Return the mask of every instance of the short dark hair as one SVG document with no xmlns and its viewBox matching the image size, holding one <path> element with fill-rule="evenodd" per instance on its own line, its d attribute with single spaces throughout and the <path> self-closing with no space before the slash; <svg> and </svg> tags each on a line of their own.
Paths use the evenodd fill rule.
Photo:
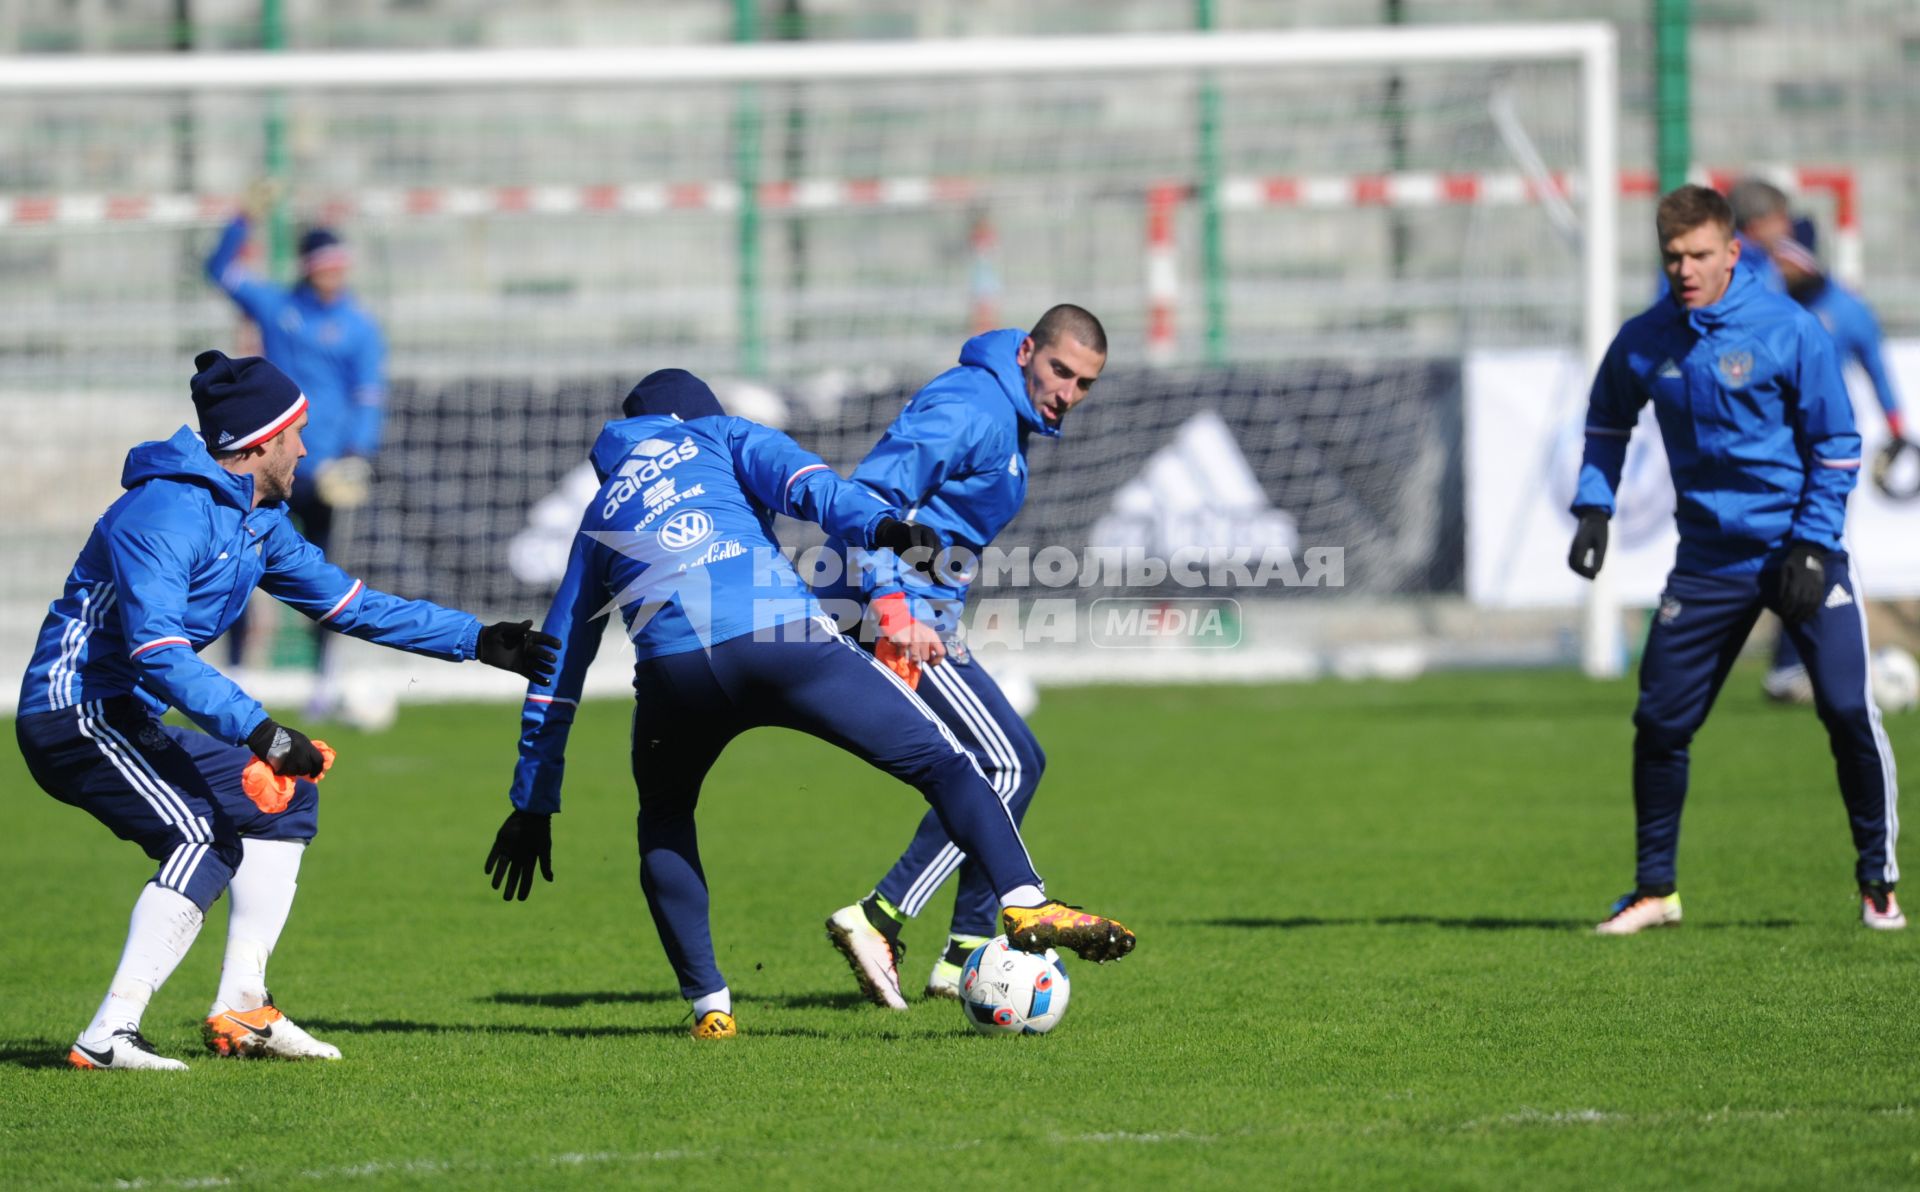
<svg viewBox="0 0 1920 1192">
<path fill-rule="evenodd" d="M 1725 197 L 1709 187 L 1687 184 L 1668 193 L 1659 202 L 1656 213 L 1656 231 L 1661 245 L 1709 222 L 1715 224 L 1730 235 L 1734 227 L 1731 207 Z"/>
<path fill-rule="evenodd" d="M 1037 347 L 1045 347 L 1057 342 L 1064 334 L 1103 356 L 1108 352 L 1106 334 L 1100 321 L 1084 308 L 1071 304 L 1058 304 L 1047 310 L 1031 330 L 1030 335 Z"/>
<path fill-rule="evenodd" d="M 1786 213 L 1790 205 L 1788 196 L 1778 187 L 1757 177 L 1746 177 L 1734 184 L 1728 192 L 1728 199 L 1736 228 L 1744 228 L 1756 220 L 1772 215 Z"/>
</svg>

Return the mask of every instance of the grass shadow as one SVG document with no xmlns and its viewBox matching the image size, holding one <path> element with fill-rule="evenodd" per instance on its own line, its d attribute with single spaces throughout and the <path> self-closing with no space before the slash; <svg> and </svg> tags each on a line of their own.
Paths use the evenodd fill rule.
<svg viewBox="0 0 1920 1192">
<path fill-rule="evenodd" d="M 549 1026 L 515 1023 L 446 1023 L 385 1019 L 358 1021 L 334 1019 L 314 1019 L 305 1024 L 316 1031 L 355 1034 L 477 1035 L 498 1034 L 589 1039 L 660 1036 L 683 1037 L 688 1034 L 691 1018 L 673 1024 Z M 810 1028 L 773 1028 L 749 1031 L 755 1035 L 828 1039 L 828 1032 Z"/>
<path fill-rule="evenodd" d="M 836 991 L 832 992 L 809 992 L 792 994 L 738 997 L 738 1001 L 764 1004 L 790 1009 L 809 1009 L 816 1008 L 839 1009 L 854 1009 L 869 1005 L 865 996 L 856 992 Z"/>
<path fill-rule="evenodd" d="M 1326 918 L 1309 916 L 1252 918 L 1246 917 L 1217 918 L 1192 921 L 1192 925 L 1250 930 L 1361 926 L 1433 926 L 1445 929 L 1491 931 L 1516 930 L 1561 930 L 1590 929 L 1593 921 L 1576 919 L 1514 918 L 1487 916 L 1459 917 L 1443 917 L 1420 915 L 1394 915 L 1365 918 Z"/>
<path fill-rule="evenodd" d="M 0 1042 L 0 1065 L 28 1069 L 41 1069 L 62 1068 L 67 1066 L 66 1057 L 72 1045 L 71 1041 L 64 1042 L 53 1040 L 11 1040 Z"/>
<path fill-rule="evenodd" d="M 1252 930 L 1296 929 L 1326 927 L 1371 926 L 1430 926 L 1453 930 L 1497 931 L 1520 930 L 1564 931 L 1590 931 L 1598 920 L 1482 916 L 1450 917 L 1419 915 L 1393 915 L 1367 918 L 1327 918 L 1308 916 L 1284 917 L 1230 917 L 1187 921 L 1187 925 Z M 1798 919 L 1771 918 L 1767 919 L 1697 924 L 1698 929 L 1782 929 L 1799 926 Z"/>
<path fill-rule="evenodd" d="M 650 1004 L 682 1001 L 677 992 L 656 990 L 624 991 L 553 992 L 529 993 L 502 991 L 475 1000 L 489 1003 L 526 1006 L 544 1006 L 567 1009 L 596 1004 Z"/>
</svg>

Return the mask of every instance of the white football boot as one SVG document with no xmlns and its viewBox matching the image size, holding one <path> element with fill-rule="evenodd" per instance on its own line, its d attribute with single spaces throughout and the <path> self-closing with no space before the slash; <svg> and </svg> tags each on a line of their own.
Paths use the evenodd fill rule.
<svg viewBox="0 0 1920 1192">
<path fill-rule="evenodd" d="M 1641 896 L 1636 893 L 1629 893 L 1616 901 L 1608 918 L 1596 926 L 1596 932 L 1605 935 L 1631 935 L 1646 929 L 1677 924 L 1683 919 L 1680 899 L 1677 892 L 1666 896 Z"/>
<path fill-rule="evenodd" d="M 137 1028 L 129 1026 L 115 1031 L 99 1046 L 91 1046 L 83 1039 L 73 1045 L 67 1058 L 70 1065 L 82 1070 L 154 1070 L 177 1071 L 187 1070 L 188 1066 L 181 1061 L 159 1055 Z"/>
<path fill-rule="evenodd" d="M 1862 924 L 1871 929 L 1885 931 L 1905 929 L 1907 921 L 1898 904 L 1893 890 L 1863 884 L 1860 890 L 1862 902 Z"/>
<path fill-rule="evenodd" d="M 340 1050 L 333 1045 L 316 1039 L 280 1012 L 269 997 L 265 1005 L 250 1011 L 236 1011 L 222 1003 L 215 1004 L 202 1028 L 207 1047 L 220 1056 L 246 1058 L 274 1058 L 296 1060 L 337 1060 L 341 1058 Z"/>
<path fill-rule="evenodd" d="M 827 936 L 847 961 L 863 993 L 875 1005 L 894 1010 L 907 1010 L 908 1005 L 902 994 L 898 972 L 898 961 L 905 947 L 872 923 L 862 905 L 857 903 L 837 910 L 826 922 Z"/>
</svg>

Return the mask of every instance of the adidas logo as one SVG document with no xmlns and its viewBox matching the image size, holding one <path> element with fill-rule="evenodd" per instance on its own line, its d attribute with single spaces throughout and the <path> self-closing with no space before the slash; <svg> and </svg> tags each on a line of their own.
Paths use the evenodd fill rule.
<svg viewBox="0 0 1920 1192">
<path fill-rule="evenodd" d="M 1824 603 L 1825 607 L 1830 609 L 1852 605 L 1854 601 L 1848 592 L 1840 584 L 1835 584 Z"/>
<path fill-rule="evenodd" d="M 217 440 L 218 445 L 222 446 L 226 445 L 234 440 L 234 435 L 229 431 L 222 431 Z"/>
<path fill-rule="evenodd" d="M 1661 378 L 1679 378 L 1682 374 L 1675 361 L 1669 357 L 1658 371 L 1657 376 Z"/>
<path fill-rule="evenodd" d="M 1274 508 L 1226 422 L 1212 410 L 1193 415 L 1175 431 L 1173 441 L 1153 452 L 1137 475 L 1114 491 L 1109 510 L 1094 525 L 1089 541 L 1093 547 L 1139 548 L 1164 558 L 1180 547 L 1271 547 L 1297 552 L 1300 540 L 1294 516 Z"/>
</svg>

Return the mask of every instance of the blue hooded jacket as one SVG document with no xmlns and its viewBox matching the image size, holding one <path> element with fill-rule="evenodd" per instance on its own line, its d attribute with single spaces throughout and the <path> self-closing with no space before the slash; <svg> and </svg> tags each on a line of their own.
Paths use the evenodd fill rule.
<svg viewBox="0 0 1920 1192">
<path fill-rule="evenodd" d="M 156 714 L 175 707 L 217 739 L 240 745 L 267 716 L 261 705 L 197 654 L 234 624 L 255 586 L 335 631 L 452 662 L 473 658 L 480 622 L 467 614 L 374 591 L 333 565 L 295 530 L 279 503 L 253 508 L 253 477 L 231 474 L 214 461 L 193 429 L 183 427 L 167 440 L 139 444 L 129 452 L 121 480 L 126 492 L 101 515 L 45 620 L 21 688 L 20 715 L 57 711 L 88 701 L 131 695 L 141 698 Z"/>
<path fill-rule="evenodd" d="M 606 613 L 618 607 L 639 659 L 689 652 L 756 632 L 778 632 L 778 626 L 822 615 L 822 610 L 778 546 L 773 530 L 775 513 L 815 522 L 834 536 L 869 546 L 880 522 L 899 513 L 863 487 L 849 483 L 783 433 L 745 419 L 717 414 L 683 421 L 674 415 L 648 413 L 607 423 L 592 449 L 591 460 L 603 484 L 582 519 L 565 574 L 543 628 L 562 642 L 553 683 L 530 687 L 523 713 L 520 755 L 511 790 L 513 805 L 526 811 L 553 812 L 559 808 L 565 746 L 587 669 L 599 648 Z M 679 374 L 688 384 L 706 387 L 694 377 Z"/>
<path fill-rule="evenodd" d="M 1680 538 L 1676 570 L 1736 575 L 1757 572 L 1796 539 L 1834 551 L 1842 548 L 1846 503 L 1860 467 L 1861 445 L 1830 337 L 1817 321 L 1786 296 L 1772 293 L 1752 271 L 1735 268 L 1725 295 L 1717 304 L 1691 312 L 1665 297 L 1623 325 L 1602 362 L 1590 395 L 1585 452 L 1573 507 L 1612 511 L 1628 440 L 1644 404 L 1653 402 L 1672 473 Z"/>
<path fill-rule="evenodd" d="M 1794 293 L 1795 299 L 1814 315 L 1832 336 L 1842 361 L 1850 358 L 1857 361 L 1866 372 L 1872 384 L 1876 398 L 1884 413 L 1896 421 L 1900 414 L 1899 398 L 1882 354 L 1882 332 L 1874 314 L 1863 300 L 1843 286 L 1823 276 L 1816 285 Z"/>
<path fill-rule="evenodd" d="M 1059 430 L 1046 422 L 1031 401 L 1016 355 L 1028 332 L 1017 328 L 986 332 L 965 342 L 956 366 L 921 387 L 853 472 L 851 478 L 907 512 L 908 519 L 934 528 L 945 542 L 976 554 L 994 540 L 1021 510 L 1028 486 L 1027 448 L 1033 434 L 1057 438 Z M 938 584 L 907 568 L 892 555 L 858 552 L 842 541 L 835 545 L 849 562 L 839 582 L 821 587 L 821 595 L 868 601 L 896 593 L 906 593 L 913 616 L 947 635 L 957 622 L 973 578 L 971 570 Z"/>
<path fill-rule="evenodd" d="M 308 468 L 344 455 L 372 456 L 378 449 L 386 392 L 384 340 L 374 320 L 350 293 L 326 304 L 305 281 L 289 289 L 259 278 L 238 261 L 247 239 L 248 221 L 243 215 L 232 220 L 205 264 L 206 273 L 260 329 L 264 356 L 289 376 L 310 400 L 309 423 L 304 433 Z"/>
</svg>

